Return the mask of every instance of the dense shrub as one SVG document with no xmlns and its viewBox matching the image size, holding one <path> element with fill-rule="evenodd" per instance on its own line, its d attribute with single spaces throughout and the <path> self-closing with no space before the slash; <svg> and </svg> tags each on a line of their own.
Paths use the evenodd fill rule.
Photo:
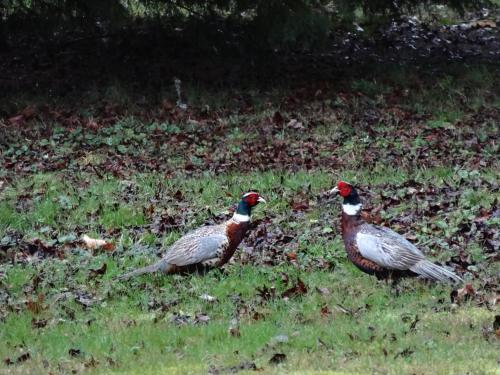
<svg viewBox="0 0 500 375">
<path fill-rule="evenodd" d="M 7 33 L 29 28 L 38 28 L 40 33 L 54 36 L 54 32 L 72 30 L 85 31 L 87 30 L 109 32 L 137 22 L 156 22 L 161 25 L 181 25 L 187 29 L 190 23 L 195 23 L 199 36 L 213 37 L 214 31 L 223 32 L 229 24 L 232 30 L 241 30 L 254 44 L 263 46 L 304 45 L 314 44 L 324 38 L 334 25 L 351 27 L 355 18 L 371 18 L 392 16 L 420 6 L 430 5 L 437 1 L 427 0 L 340 0 L 336 1 L 318 0 L 180 0 L 173 1 L 155 0 L 4 0 L 0 4 L 0 13 L 4 38 Z M 449 6 L 459 11 L 484 5 L 488 1 L 460 0 L 440 0 L 439 4 Z M 199 32 L 200 27 L 206 28 L 209 33 Z"/>
</svg>

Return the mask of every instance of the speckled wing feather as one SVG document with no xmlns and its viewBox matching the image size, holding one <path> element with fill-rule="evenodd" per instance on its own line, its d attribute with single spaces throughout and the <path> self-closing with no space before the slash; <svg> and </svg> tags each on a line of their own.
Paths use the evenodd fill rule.
<svg viewBox="0 0 500 375">
<path fill-rule="evenodd" d="M 356 236 L 356 244 L 362 256 L 388 269 L 399 270 L 407 270 L 417 263 L 425 258 L 421 251 L 403 237 L 395 232 L 387 228 L 374 226 L 369 224 L 362 224 Z"/>
<path fill-rule="evenodd" d="M 172 264 L 178 266 L 184 266 L 201 263 L 205 261 L 219 257 L 222 252 L 229 244 L 229 240 L 225 233 L 225 224 L 209 226 L 199 228 L 185 235 L 172 245 L 167 253 L 163 258 L 168 264 Z"/>
</svg>

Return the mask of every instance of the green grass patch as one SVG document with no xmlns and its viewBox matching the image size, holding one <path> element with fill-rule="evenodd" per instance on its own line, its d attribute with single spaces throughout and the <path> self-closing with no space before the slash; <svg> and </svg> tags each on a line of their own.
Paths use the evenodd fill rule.
<svg viewBox="0 0 500 375">
<path fill-rule="evenodd" d="M 491 67 L 472 67 L 467 73 L 451 65 L 446 74 L 427 76 L 404 67 L 338 84 L 344 89 L 319 93 L 300 105 L 293 104 L 296 94 L 278 88 L 265 94 L 248 89 L 244 108 L 234 104 L 235 91 L 212 95 L 200 87 L 184 88 L 189 106 L 197 105 L 196 111 L 156 120 L 127 113 L 109 126 L 85 127 L 85 121 L 94 121 L 97 111 L 81 106 L 82 125 L 49 125 L 37 118 L 22 128 L 9 128 L 0 163 L 16 167 L 0 171 L 0 373 L 104 373 L 171 374 L 227 373 L 257 367 L 262 373 L 389 374 L 497 374 L 499 345 L 492 326 L 499 306 L 491 302 L 495 296 L 500 268 L 493 251 L 498 239 L 498 145 L 496 132 L 497 98 Z M 395 287 L 362 273 L 347 261 L 340 233 L 340 202 L 322 197 L 340 178 L 356 184 L 374 219 L 406 235 L 432 259 L 459 269 L 476 292 L 469 300 L 451 303 L 452 287 L 409 279 Z M 147 275 L 123 283 L 115 279 L 120 273 L 155 262 L 168 246 L 189 230 L 208 223 L 221 222 L 231 215 L 230 209 L 247 189 L 258 189 L 268 202 L 252 212 L 256 227 L 228 266 L 205 275 L 175 276 Z M 79 239 L 84 234 L 112 242 L 113 251 L 87 249 Z M 120 88 L 105 93 L 116 102 L 133 105 Z M 283 297 L 301 279 L 308 292 Z M 200 297 L 207 294 L 216 298 L 212 303 Z"/>
<path fill-rule="evenodd" d="M 62 180 L 56 175 L 37 175 L 19 180 L 5 192 L 6 199 L 2 204 L 2 234 L 30 227 L 33 234 L 47 241 L 55 234 L 66 234 L 81 226 L 97 236 L 107 236 L 107 229 L 121 230 L 115 237 L 116 249 L 113 254 L 92 254 L 76 245 L 68 249 L 64 259 L 45 259 L 21 265 L 2 264 L 2 283 L 16 312 L 6 312 L 0 324 L 0 357 L 14 360 L 23 353 L 30 352 L 30 360 L 5 367 L 9 371 L 87 371 L 91 373 L 177 373 L 204 373 L 210 368 L 229 368 L 249 361 L 268 373 L 291 372 L 363 373 L 368 369 L 395 373 L 417 372 L 447 374 L 451 372 L 495 373 L 498 345 L 484 338 L 482 330 L 493 323 L 494 313 L 471 302 L 457 307 L 449 303 L 450 286 L 425 284 L 416 280 L 404 281 L 398 294 L 388 285 L 360 272 L 347 262 L 334 218 L 340 210 L 338 202 L 325 203 L 317 199 L 320 192 L 330 187 L 337 177 L 326 171 L 271 172 L 251 174 L 207 175 L 195 178 L 162 180 L 158 175 L 144 174 L 125 181 L 112 178 L 90 181 L 88 176 L 81 175 L 74 184 L 54 182 Z M 212 215 L 223 214 L 239 195 L 242 186 L 255 186 L 270 202 L 255 211 L 255 219 L 271 215 L 280 227 L 296 233 L 297 265 L 255 266 L 230 265 L 225 271 L 213 271 L 205 276 L 145 276 L 125 283 L 113 279 L 127 269 L 154 262 L 154 248 L 171 243 L 188 228 L 200 225 Z M 398 171 L 381 165 L 374 170 L 338 173 L 361 186 L 371 186 L 383 193 L 389 185 L 395 192 L 407 181 L 439 187 L 460 185 L 453 168 L 428 169 L 420 171 Z M 457 210 L 442 213 L 443 226 L 431 227 L 422 219 L 414 226 L 423 244 L 441 234 L 453 236 L 447 231 L 476 216 L 481 207 L 490 208 L 497 195 L 485 189 L 465 190 L 456 203 Z M 186 214 L 186 226 L 155 237 L 148 227 L 156 218 L 144 216 L 143 209 L 159 194 L 165 198 L 156 208 L 173 212 L 192 207 Z M 290 200 L 307 191 L 312 207 L 304 216 L 290 215 Z M 37 203 L 24 212 L 15 212 L 15 205 L 25 186 L 31 186 Z M 304 295 L 284 299 L 281 294 L 294 284 L 298 277 L 306 283 L 308 292 Z M 416 202 L 402 202 L 387 211 L 387 217 L 401 217 L 415 209 Z M 479 261 L 484 258 L 482 246 L 469 245 L 469 253 Z M 239 337 L 228 334 L 231 320 L 239 318 Z M 314 268 L 318 258 L 336 265 L 334 269 Z M 277 353 L 284 353 L 287 359 L 277 366 L 268 362 Z M 104 264 L 108 265 L 106 273 L 98 277 L 89 276 Z M 210 304 L 199 297 L 208 294 L 218 299 Z M 177 191 L 182 192 L 182 202 L 170 199 Z M 443 261 L 450 250 L 433 256 Z M 8 216 L 17 215 L 22 227 Z M 493 275 L 495 267 L 482 272 Z M 41 279 L 33 287 L 35 274 Z M 482 171 L 481 175 L 489 175 L 494 171 Z"/>
</svg>

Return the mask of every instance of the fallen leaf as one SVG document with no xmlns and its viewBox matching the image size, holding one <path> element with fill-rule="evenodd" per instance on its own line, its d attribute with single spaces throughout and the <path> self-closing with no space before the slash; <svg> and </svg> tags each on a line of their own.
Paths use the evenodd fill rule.
<svg viewBox="0 0 500 375">
<path fill-rule="evenodd" d="M 281 279 L 284 284 L 288 284 L 289 280 L 289 277 L 285 272 L 281 272 L 280 275 L 281 275 Z M 296 254 L 294 253 L 291 254 L 295 254 L 294 255 L 293 259 L 296 259 Z"/>
<path fill-rule="evenodd" d="M 297 130 L 304 129 L 304 127 L 302 123 L 295 119 L 292 119 L 287 123 L 287 127 L 289 127 Z"/>
<path fill-rule="evenodd" d="M 319 294 L 324 295 L 329 295 L 331 294 L 328 288 L 324 287 L 316 287 L 316 290 Z"/>
<path fill-rule="evenodd" d="M 414 350 L 413 350 L 409 348 L 406 348 L 400 352 L 399 352 L 394 356 L 394 360 L 395 359 L 401 356 L 401 357 L 405 358 L 410 356 L 410 355 L 414 353 Z"/>
<path fill-rule="evenodd" d="M 31 356 L 29 352 L 25 352 L 27 353 L 22 354 L 16 359 L 15 363 L 21 363 L 27 361 Z"/>
<path fill-rule="evenodd" d="M 307 293 L 308 290 L 306 286 L 303 281 L 299 278 L 296 284 L 282 293 L 282 297 L 287 297 L 289 298 L 293 296 L 303 295 Z"/>
<path fill-rule="evenodd" d="M 93 356 L 92 355 L 88 361 L 84 363 L 85 368 L 92 368 L 96 367 L 99 363 L 99 362 L 95 360 Z"/>
<path fill-rule="evenodd" d="M 410 331 L 414 331 L 416 328 L 417 323 L 421 320 L 419 319 L 418 315 L 415 315 L 415 317 L 411 324 L 410 325 Z"/>
<path fill-rule="evenodd" d="M 475 291 L 472 286 L 472 284 L 468 283 L 462 288 L 453 290 L 450 294 L 451 302 L 454 303 L 458 304 L 460 303 L 468 300 L 475 295 Z"/>
<path fill-rule="evenodd" d="M 201 313 L 198 314 L 197 313 L 194 322 L 196 324 L 208 324 L 209 320 L 210 322 L 210 318 L 207 314 Z"/>
<path fill-rule="evenodd" d="M 309 209 L 309 202 L 305 200 L 304 201 L 294 200 L 293 202 L 292 200 L 291 206 L 294 211 L 305 211 Z"/>
<path fill-rule="evenodd" d="M 500 315 L 496 315 L 495 318 L 493 325 L 493 329 L 495 333 L 496 337 L 500 339 Z"/>
<path fill-rule="evenodd" d="M 94 278 L 98 276 L 101 276 L 105 274 L 107 269 L 107 264 L 103 262 L 102 266 L 96 269 L 90 269 L 90 277 Z"/>
<path fill-rule="evenodd" d="M 8 121 L 11 125 L 14 125 L 18 126 L 23 124 L 25 119 L 24 120 L 24 116 L 21 114 L 14 116 L 9 118 Z"/>
<path fill-rule="evenodd" d="M 267 301 L 272 299 L 275 297 L 276 291 L 274 287 L 272 287 L 268 288 L 265 284 L 262 288 L 256 288 L 257 292 L 257 294 L 260 298 L 263 301 Z"/>
<path fill-rule="evenodd" d="M 174 313 L 172 317 L 171 316 L 171 321 L 176 324 L 180 326 L 183 326 L 188 324 L 191 323 L 191 317 L 180 312 L 181 313 Z"/>
<path fill-rule="evenodd" d="M 286 354 L 282 353 L 276 353 L 270 358 L 269 363 L 274 364 L 278 364 L 284 362 L 286 359 Z"/>
<path fill-rule="evenodd" d="M 33 328 L 42 328 L 46 326 L 48 322 L 48 320 L 47 319 L 43 319 L 37 320 L 33 318 L 31 323 Z"/>
<path fill-rule="evenodd" d="M 94 239 L 88 236 L 89 235 L 84 235 L 83 234 L 82 239 L 85 245 L 88 249 L 93 250 L 101 248 L 109 251 L 114 249 L 114 245 L 102 239 Z"/>
<path fill-rule="evenodd" d="M 485 28 L 487 27 L 492 28 L 496 28 L 496 23 L 494 20 L 486 19 L 482 19 L 484 20 L 480 20 L 476 21 L 474 26 L 476 26 L 480 28 Z"/>
<path fill-rule="evenodd" d="M 82 353 L 80 349 L 72 348 L 71 347 L 68 351 L 68 354 L 72 357 L 77 357 L 81 355 Z"/>
<path fill-rule="evenodd" d="M 209 302 L 213 302 L 217 301 L 217 298 L 209 295 L 207 294 L 202 294 L 199 298 L 205 301 Z"/>
<path fill-rule="evenodd" d="M 97 302 L 97 300 L 93 298 L 91 298 L 93 297 L 82 292 L 77 292 L 77 293 L 75 296 L 75 301 L 86 308 L 90 307 L 91 306 Z"/>
<path fill-rule="evenodd" d="M 29 105 L 21 111 L 21 115 L 25 117 L 24 118 L 28 120 L 35 116 L 37 113 L 37 109 L 35 105 Z"/>
<path fill-rule="evenodd" d="M 38 314 L 46 308 L 43 303 L 45 298 L 45 295 L 41 292 L 38 296 L 36 301 L 29 299 L 26 303 L 28 310 L 30 311 L 34 314 Z"/>
<path fill-rule="evenodd" d="M 331 313 L 327 305 L 325 305 L 321 307 L 320 313 L 322 317 L 328 317 L 330 314 Z"/>
<path fill-rule="evenodd" d="M 3 361 L 5 365 L 9 366 L 14 364 L 14 360 L 13 362 L 8 356 L 6 359 L 5 357 Z"/>
</svg>

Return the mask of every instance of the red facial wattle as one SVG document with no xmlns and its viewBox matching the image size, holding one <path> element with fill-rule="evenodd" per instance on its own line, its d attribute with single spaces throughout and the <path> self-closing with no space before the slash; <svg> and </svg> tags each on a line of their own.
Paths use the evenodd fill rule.
<svg viewBox="0 0 500 375">
<path fill-rule="evenodd" d="M 349 184 L 343 181 L 340 181 L 337 186 L 338 188 L 339 193 L 343 198 L 347 197 L 351 194 L 352 188 L 353 187 Z"/>
<path fill-rule="evenodd" d="M 250 205 L 252 207 L 258 204 L 259 194 L 255 193 L 253 193 L 248 195 L 243 199 Z"/>
</svg>

